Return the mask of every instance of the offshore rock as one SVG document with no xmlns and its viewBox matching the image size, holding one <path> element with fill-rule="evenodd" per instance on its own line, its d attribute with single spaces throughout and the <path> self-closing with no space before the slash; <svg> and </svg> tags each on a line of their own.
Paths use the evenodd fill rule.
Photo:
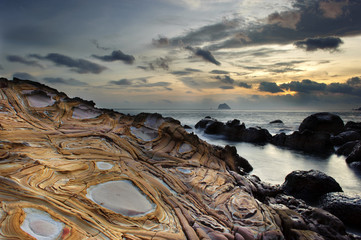
<svg viewBox="0 0 361 240">
<path fill-rule="evenodd" d="M 38 83 L 16 79 L 12 81 L 0 78 L 0 239 L 123 239 L 128 240 L 161 239 L 229 239 L 287 239 L 288 235 L 298 239 L 330 239 L 331 233 L 339 239 L 356 239 L 340 228 L 335 228 L 330 221 L 331 217 L 325 217 L 321 220 L 314 217 L 316 210 L 302 206 L 281 213 L 278 209 L 287 206 L 291 201 L 275 202 L 281 198 L 276 189 L 244 174 L 246 166 L 232 147 L 224 148 L 214 147 L 185 131 L 178 121 L 155 114 L 142 114 L 131 116 L 104 109 L 97 109 L 93 103 L 76 98 L 70 99 L 63 93 Z M 295 215 L 295 211 L 300 217 L 296 223 L 289 222 Z M 306 209 L 309 215 L 301 213 Z"/>
<path fill-rule="evenodd" d="M 337 115 L 330 113 L 326 112 L 322 112 L 320 113 L 316 113 L 311 115 L 304 119 L 300 126 L 299 127 L 299 131 L 302 132 L 306 130 L 312 131 L 315 132 L 326 132 L 332 134 L 337 134 L 343 131 L 344 127 L 344 123 L 342 119 Z"/>
<path fill-rule="evenodd" d="M 232 108 L 227 104 L 225 103 L 221 104 L 219 104 L 218 109 L 221 110 L 227 109 L 228 110 Z"/>
<path fill-rule="evenodd" d="M 309 171 L 294 171 L 287 175 L 283 184 L 282 187 L 285 193 L 304 200 L 310 202 L 315 202 L 323 195 L 330 192 L 342 192 L 342 189 L 338 183 L 331 177 L 320 171 L 316 170 L 311 170 Z"/>
</svg>

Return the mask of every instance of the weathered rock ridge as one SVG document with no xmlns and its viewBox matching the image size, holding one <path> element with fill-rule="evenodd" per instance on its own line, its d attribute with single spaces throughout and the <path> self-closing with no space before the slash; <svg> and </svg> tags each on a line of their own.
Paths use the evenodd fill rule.
<svg viewBox="0 0 361 240">
<path fill-rule="evenodd" d="M 343 223 L 328 212 L 305 205 L 302 201 L 283 194 L 280 188 L 263 183 L 256 177 L 242 174 L 250 168 L 236 153 L 233 147 L 223 148 L 213 147 L 192 134 L 188 134 L 178 121 L 155 114 L 140 114 L 134 117 L 108 110 L 95 108 L 94 103 L 77 98 L 71 99 L 64 94 L 38 83 L 16 79 L 12 81 L 0 78 L 0 238 L 5 239 L 207 239 L 231 240 L 258 239 L 357 239 L 346 233 Z"/>
</svg>

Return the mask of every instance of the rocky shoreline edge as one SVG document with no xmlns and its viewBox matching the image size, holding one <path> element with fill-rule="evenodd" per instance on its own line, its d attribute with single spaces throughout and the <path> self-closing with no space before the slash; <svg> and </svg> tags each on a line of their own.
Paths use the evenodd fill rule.
<svg viewBox="0 0 361 240">
<path fill-rule="evenodd" d="M 235 148 L 228 146 L 224 148 L 213 146 L 199 139 L 196 135 L 187 133 L 177 120 L 165 118 L 158 114 L 142 114 L 131 116 L 104 109 L 98 109 L 93 102 L 75 98 L 69 98 L 56 90 L 35 82 L 16 79 L 12 81 L 0 77 L 0 237 L 7 239 L 199 239 L 239 240 L 260 239 L 361 239 L 361 237 L 346 232 L 344 223 L 358 226 L 360 198 L 346 199 L 357 205 L 344 207 L 340 211 L 347 219 L 339 218 L 324 209 L 307 205 L 315 200 L 330 203 L 336 199 L 345 198 L 335 180 L 318 171 L 296 171 L 287 176 L 283 186 L 275 186 L 262 182 L 257 176 L 246 174 L 252 169 L 248 162 L 238 155 Z"/>
<path fill-rule="evenodd" d="M 311 115 L 304 119 L 300 125 L 298 130 L 288 135 L 283 132 L 272 136 L 267 129 L 256 127 L 246 128 L 245 124 L 240 122 L 238 119 L 230 120 L 226 124 L 208 116 L 198 122 L 195 126 L 196 130 L 201 131 L 211 136 L 216 135 L 230 141 L 239 142 L 246 142 L 258 144 L 263 144 L 270 143 L 277 146 L 302 151 L 313 154 L 319 154 L 326 155 L 334 153 L 345 156 L 347 163 L 357 162 L 361 162 L 361 122 L 356 122 L 350 121 L 345 124 L 338 115 L 327 112 L 319 112 Z M 269 123 L 274 124 L 283 125 L 282 120 L 275 120 Z"/>
</svg>

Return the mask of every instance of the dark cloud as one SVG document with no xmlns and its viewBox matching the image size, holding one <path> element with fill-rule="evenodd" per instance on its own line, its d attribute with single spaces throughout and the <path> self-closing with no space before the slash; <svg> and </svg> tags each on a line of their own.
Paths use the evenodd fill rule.
<svg viewBox="0 0 361 240">
<path fill-rule="evenodd" d="M 149 63 L 148 65 L 149 67 L 147 68 L 151 70 L 162 69 L 168 71 L 169 69 L 169 64 L 171 61 L 171 59 L 167 57 L 159 57 L 154 61 Z"/>
<path fill-rule="evenodd" d="M 244 88 L 251 89 L 252 87 L 253 86 L 249 84 L 244 82 L 239 82 L 238 86 Z"/>
<path fill-rule="evenodd" d="M 147 79 L 143 78 L 137 78 L 135 79 L 123 79 L 115 81 L 109 81 L 109 84 L 114 85 L 125 87 L 138 88 L 145 88 L 162 87 L 165 89 L 170 91 L 174 89 L 172 89 L 168 87 L 172 84 L 169 82 L 162 82 L 148 83 Z"/>
<path fill-rule="evenodd" d="M 203 59 L 216 65 L 221 65 L 221 63 L 217 61 L 210 51 L 201 49 L 202 48 L 194 48 L 190 46 L 188 46 L 184 48 L 191 51 L 195 54 L 195 55 L 203 58 Z"/>
<path fill-rule="evenodd" d="M 293 81 L 288 83 L 285 83 L 278 86 L 282 89 L 293 91 L 298 93 L 296 94 L 333 94 L 352 95 L 356 96 L 361 97 L 361 79 L 358 77 L 353 77 L 346 81 L 346 83 L 332 83 L 328 84 L 315 82 L 308 79 L 302 80 L 301 82 L 297 81 Z"/>
<path fill-rule="evenodd" d="M 104 50 L 109 50 L 112 48 L 109 48 L 101 46 L 97 40 L 93 39 L 92 41 L 91 39 L 91 43 L 95 45 L 97 49 Z"/>
<path fill-rule="evenodd" d="M 218 88 L 226 90 L 233 89 L 235 88 L 232 86 L 221 86 Z"/>
<path fill-rule="evenodd" d="M 205 42 L 211 41 L 215 41 L 223 39 L 229 36 L 231 30 L 233 30 L 235 34 L 236 33 L 235 28 L 233 25 L 227 24 L 224 21 L 210 25 L 205 26 L 195 30 L 190 31 L 186 35 L 177 37 L 170 39 L 171 44 L 174 45 L 184 44 L 187 45 L 199 45 Z"/>
<path fill-rule="evenodd" d="M 323 91 L 326 89 L 327 85 L 323 83 L 319 83 L 314 81 L 308 80 L 310 79 L 305 79 L 300 82 L 298 81 L 293 81 L 289 83 L 285 83 L 280 85 L 279 87 L 286 90 L 299 92 L 308 93 L 314 91 Z"/>
<path fill-rule="evenodd" d="M 186 69 L 185 67 L 185 71 L 194 72 L 203 72 L 199 69 L 187 68 Z"/>
<path fill-rule="evenodd" d="M 158 38 L 156 39 L 152 39 L 152 44 L 155 46 L 160 47 L 164 47 L 169 45 L 170 43 L 168 38 L 163 36 L 158 36 Z"/>
<path fill-rule="evenodd" d="M 82 74 L 89 73 L 98 74 L 107 69 L 106 68 L 106 67 L 100 65 L 89 61 L 84 59 L 74 59 L 70 57 L 61 54 L 55 53 L 49 53 L 48 55 L 44 56 L 43 56 L 36 54 L 32 54 L 28 56 L 42 60 L 48 60 L 54 63 L 58 66 L 64 66 L 68 67 L 73 71 Z"/>
<path fill-rule="evenodd" d="M 361 85 L 361 78 L 359 77 L 355 77 L 348 79 L 346 83 L 351 86 L 354 86 Z"/>
<path fill-rule="evenodd" d="M 296 47 L 304 49 L 307 51 L 315 51 L 319 49 L 323 50 L 334 51 L 338 49 L 339 47 L 343 42 L 340 38 L 336 37 L 324 37 L 322 38 L 310 38 L 300 41 L 298 41 L 294 43 Z"/>
<path fill-rule="evenodd" d="M 266 92 L 274 93 L 285 92 L 274 82 L 261 82 L 259 86 L 258 90 Z"/>
<path fill-rule="evenodd" d="M 195 73 L 202 72 L 201 70 L 197 69 L 190 68 L 186 68 L 183 70 L 175 71 L 171 72 L 171 74 L 181 76 L 187 75 Z"/>
<path fill-rule="evenodd" d="M 17 72 L 13 74 L 13 78 L 18 78 L 24 80 L 28 80 L 37 81 L 37 78 L 28 73 L 24 72 Z"/>
<path fill-rule="evenodd" d="M 68 79 L 66 79 L 58 77 L 58 78 L 47 77 L 42 80 L 46 83 L 52 84 L 56 84 L 72 86 L 87 86 L 89 85 L 85 82 L 80 81 L 72 78 Z"/>
<path fill-rule="evenodd" d="M 115 50 L 117 51 L 114 51 L 109 55 L 100 56 L 96 55 L 91 55 L 94 57 L 103 61 L 109 62 L 116 61 L 122 61 L 127 64 L 133 64 L 135 60 L 134 56 L 125 54 L 121 51 L 119 50 Z"/>
<path fill-rule="evenodd" d="M 261 21 L 245 27 L 241 24 L 229 25 L 222 23 L 217 23 L 206 26 L 190 31 L 184 35 L 171 39 L 171 43 L 181 42 L 185 45 L 200 46 L 205 47 L 211 51 L 228 48 L 237 48 L 251 45 L 274 44 L 289 44 L 309 38 L 335 36 L 341 37 L 346 36 L 353 36 L 361 33 L 361 1 L 346 1 L 300 0 L 295 0 L 292 9 L 280 13 L 276 12 L 269 15 L 266 22 L 261 23 Z M 237 34 L 241 32 L 242 38 Z"/>
<path fill-rule="evenodd" d="M 148 67 L 144 66 L 137 66 L 137 68 L 145 70 L 148 70 Z"/>
<path fill-rule="evenodd" d="M 171 74 L 176 75 L 183 76 L 184 75 L 188 75 L 192 73 L 188 71 L 174 71 L 172 72 L 171 73 Z"/>
<path fill-rule="evenodd" d="M 275 24 L 280 26 L 284 28 L 288 28 L 293 29 L 295 30 L 297 25 L 301 18 L 301 14 L 299 12 L 295 11 L 286 11 L 279 13 L 277 12 L 273 13 L 268 16 L 268 23 L 271 24 Z"/>
<path fill-rule="evenodd" d="M 36 61 L 32 60 L 28 60 L 20 56 L 14 55 L 9 55 L 5 58 L 10 62 L 16 62 L 31 66 L 34 66 L 42 68 L 44 67 L 41 65 Z"/>
<path fill-rule="evenodd" d="M 210 71 L 210 73 L 215 74 L 229 74 L 229 72 L 228 71 L 218 70 L 214 70 Z"/>
<path fill-rule="evenodd" d="M 319 4 L 320 9 L 322 10 L 323 14 L 324 17 L 329 18 L 335 19 L 343 15 L 343 8 L 347 6 L 349 1 L 350 0 L 346 0 L 342 1 L 321 1 Z"/>
<path fill-rule="evenodd" d="M 132 82 L 130 80 L 126 79 L 123 79 L 115 81 L 110 81 L 111 84 L 124 86 L 125 85 L 132 85 Z"/>
<path fill-rule="evenodd" d="M 355 89 L 351 86 L 347 84 L 339 83 L 332 83 L 328 85 L 326 90 L 327 92 L 336 93 L 353 94 L 353 93 Z"/>
<path fill-rule="evenodd" d="M 226 75 L 222 77 L 220 76 L 215 77 L 215 79 L 216 79 L 223 83 L 228 84 L 234 84 L 235 80 L 230 77 L 231 76 Z"/>
</svg>

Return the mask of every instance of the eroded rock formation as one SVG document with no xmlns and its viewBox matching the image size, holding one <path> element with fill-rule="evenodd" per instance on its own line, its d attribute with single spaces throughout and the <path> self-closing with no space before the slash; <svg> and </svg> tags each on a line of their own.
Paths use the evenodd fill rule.
<svg viewBox="0 0 361 240">
<path fill-rule="evenodd" d="M 223 149 L 213 147 L 192 134 L 188 134 L 177 120 L 163 118 L 157 114 L 141 114 L 134 117 L 107 110 L 94 108 L 94 103 L 75 98 L 71 100 L 64 94 L 40 84 L 28 81 L 0 79 L 0 238 L 7 239 L 216 239 L 232 240 L 253 239 L 355 239 L 346 233 L 341 222 L 337 222 L 337 229 L 331 224 L 335 217 L 308 206 L 291 210 L 292 206 L 300 206 L 301 202 L 293 198 L 280 195 L 277 187 L 269 186 L 252 177 L 241 174 L 243 163 L 231 148 Z"/>
</svg>

